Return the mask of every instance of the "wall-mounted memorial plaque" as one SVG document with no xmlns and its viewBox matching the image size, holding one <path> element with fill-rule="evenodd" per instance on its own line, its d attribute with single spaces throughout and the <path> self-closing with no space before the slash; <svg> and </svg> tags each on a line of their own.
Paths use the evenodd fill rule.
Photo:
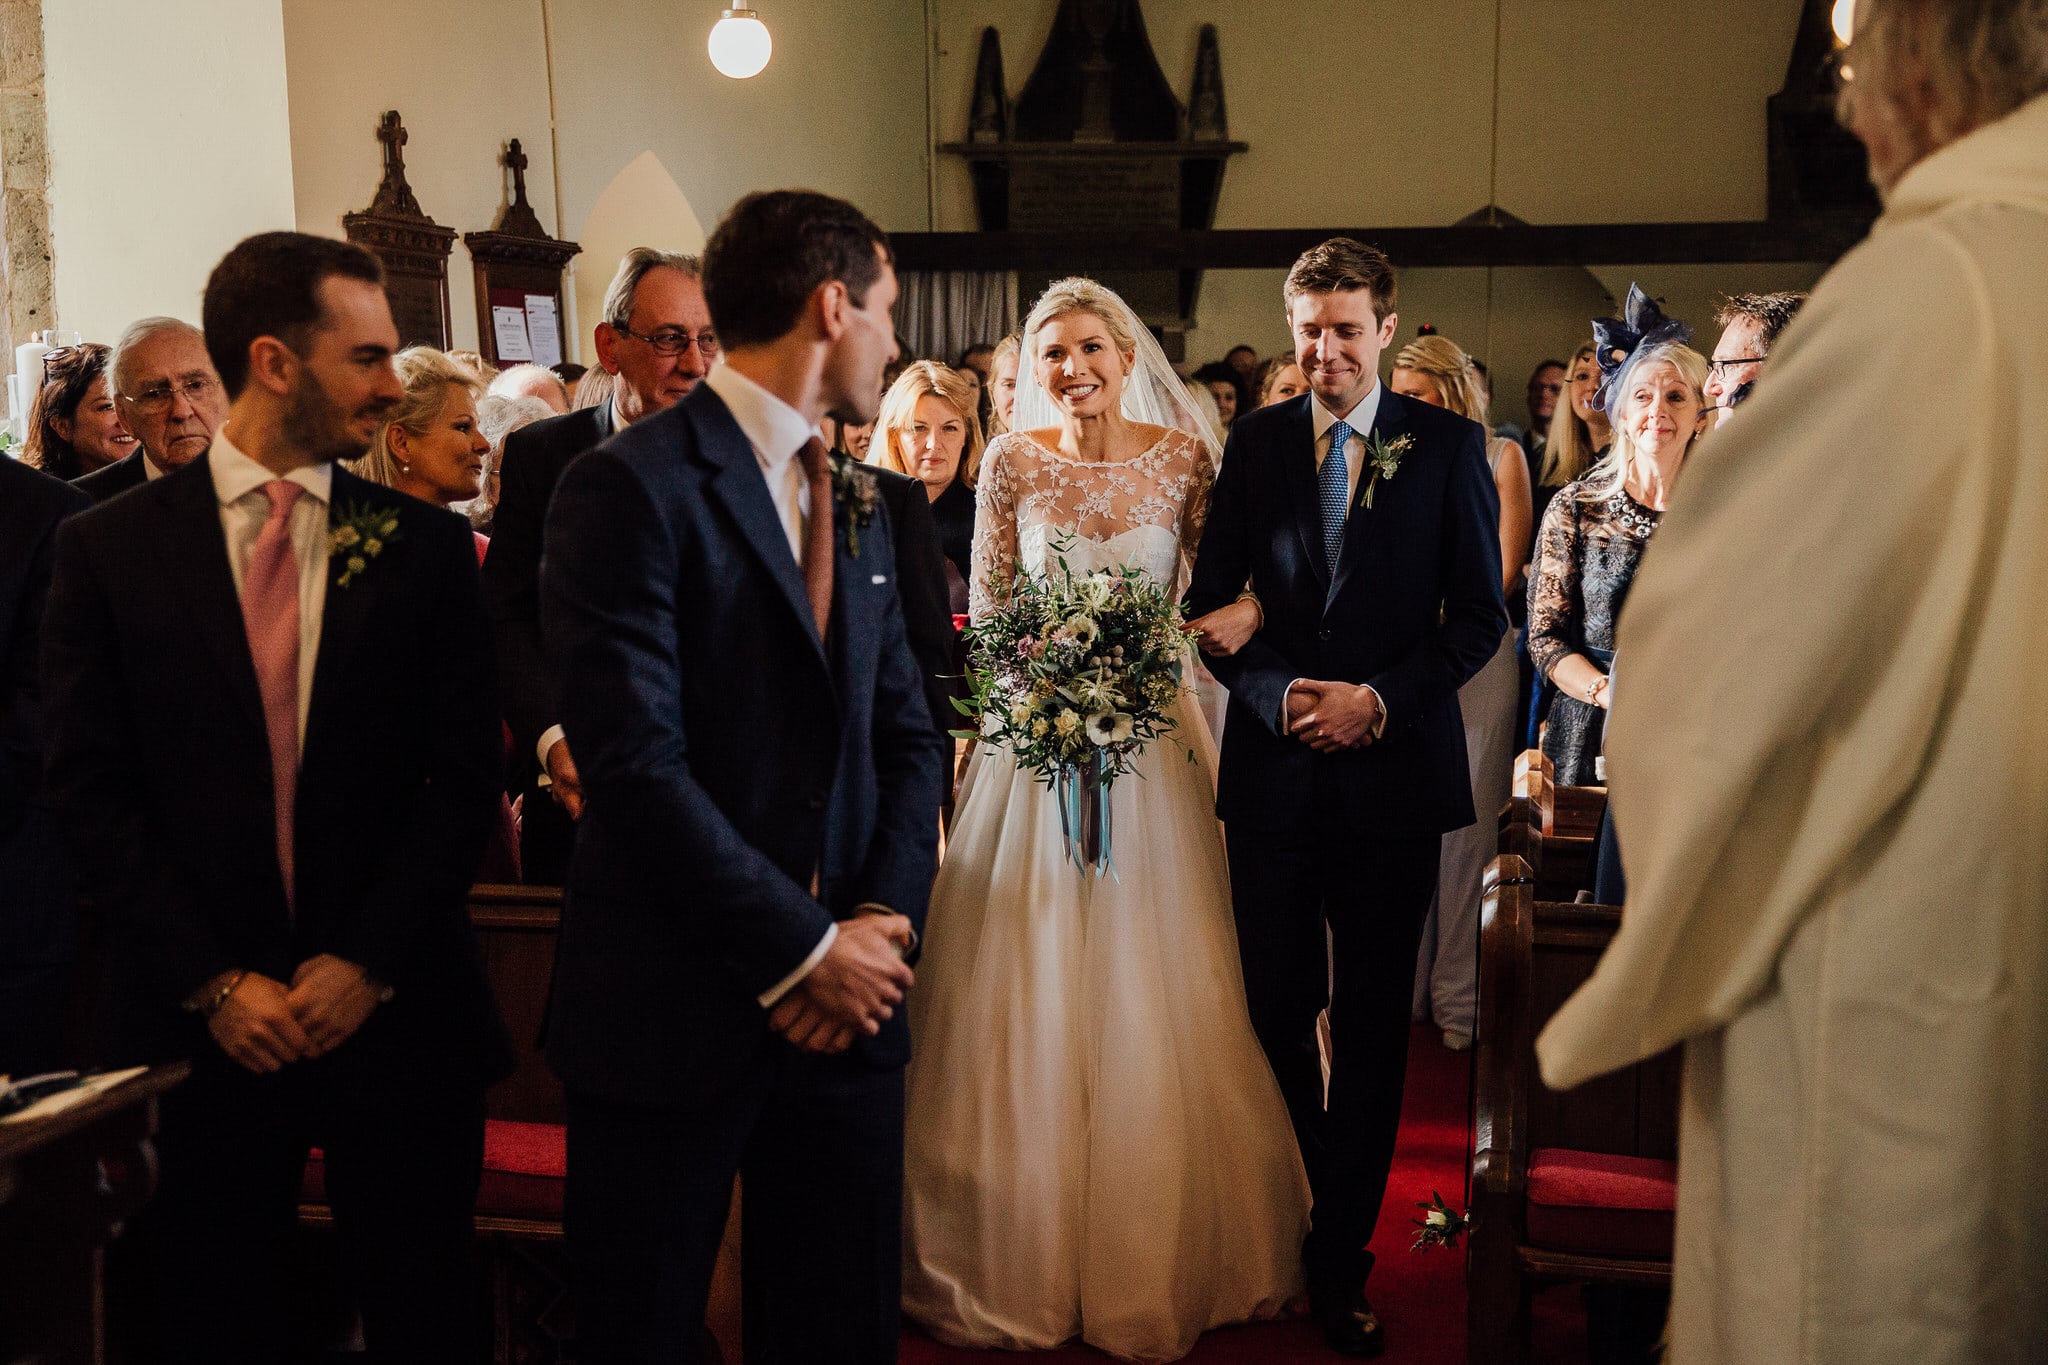
<svg viewBox="0 0 2048 1365">
<path fill-rule="evenodd" d="M 1151 49 L 1137 0 L 1062 0 L 1050 35 L 1012 112 L 1003 83 L 998 34 L 992 27 L 983 33 L 967 140 L 939 148 L 969 161 L 980 228 L 985 231 L 1177 231 L 1212 227 L 1225 163 L 1247 146 L 1229 139 L 1214 26 L 1201 30 L 1189 108 L 1177 100 Z M 1117 289 L 1157 334 L 1171 359 L 1179 360 L 1184 332 L 1193 324 L 1200 270 L 1102 271 L 1102 281 Z M 1020 298 L 1031 298 L 1052 278 L 1048 273 L 1019 272 Z"/>
<path fill-rule="evenodd" d="M 480 353 L 498 366 L 529 361 L 551 367 L 569 356 L 563 272 L 569 260 L 582 249 L 577 243 L 553 238 L 542 226 L 528 200 L 525 179 L 528 160 L 517 138 L 511 140 L 502 161 L 512 178 L 511 198 L 493 230 L 467 233 L 463 238 L 473 260 Z"/>
<path fill-rule="evenodd" d="M 405 176 L 403 149 L 409 137 L 396 110 L 384 114 L 376 136 L 383 145 L 384 174 L 371 206 L 364 211 L 343 215 L 345 237 L 372 252 L 385 265 L 387 294 L 402 345 L 429 344 L 444 349 L 450 345 L 451 319 L 447 281 L 447 262 L 457 232 L 436 224 L 422 209 Z"/>
</svg>

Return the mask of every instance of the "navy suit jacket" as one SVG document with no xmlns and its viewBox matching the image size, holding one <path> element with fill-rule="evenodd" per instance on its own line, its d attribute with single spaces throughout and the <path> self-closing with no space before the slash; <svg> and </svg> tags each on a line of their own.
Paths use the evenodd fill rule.
<svg viewBox="0 0 2048 1365">
<path fill-rule="evenodd" d="M 827 640 L 820 642 L 799 567 L 749 443 L 720 397 L 703 385 L 679 404 L 616 435 L 564 472 L 548 516 L 542 576 L 542 631 L 562 687 L 562 718 L 587 795 L 571 866 L 546 1046 L 550 1063 L 569 1087 L 644 1104 L 696 1104 L 787 1052 L 757 999 L 805 961 L 832 922 L 874 902 L 908 916 L 921 933 L 933 870 L 947 747 L 934 728 L 902 621 L 893 538 L 881 504 L 848 551 L 845 506 L 835 507 L 835 598 Z M 899 1066 L 909 1057 L 907 1021 L 900 1010 L 878 1035 L 855 1044 L 852 1065 Z"/>
<path fill-rule="evenodd" d="M 145 485 L 148 481 L 144 453 L 138 448 L 130 456 L 73 481 L 72 486 L 87 494 L 94 503 L 105 502 L 120 494 Z"/>
<path fill-rule="evenodd" d="M 335 469 L 330 506 L 394 509 L 401 527 L 356 582 L 327 590 L 296 793 L 296 907 L 288 907 L 276 854 L 270 752 L 258 688 L 206 456 L 72 518 L 60 528 L 42 645 L 49 784 L 79 860 L 84 885 L 108 920 L 127 1062 L 190 1056 L 226 1065 L 200 1018 L 180 1004 L 220 971 L 249 968 L 287 983 L 298 963 L 324 952 L 355 962 L 396 992 L 330 1059 L 338 1073 L 375 1086 L 481 1084 L 510 1071 L 510 1056 L 467 918 L 467 894 L 497 812 L 502 738 L 472 533 L 460 517 Z"/>
<path fill-rule="evenodd" d="M 1247 413 L 1234 424 L 1224 454 L 1190 588 L 1190 611 L 1202 613 L 1229 603 L 1249 582 L 1260 599 L 1266 624 L 1235 656 L 1204 660 L 1232 694 L 1219 774 L 1219 816 L 1239 828 L 1299 827 L 1314 803 L 1335 801 L 1360 834 L 1425 835 L 1461 828 L 1474 820 L 1458 689 L 1493 656 L 1507 627 L 1498 537 L 1499 498 L 1486 461 L 1485 429 L 1461 416 L 1383 389 L 1372 432 L 1386 442 L 1414 438 L 1393 477 L 1380 479 L 1369 508 L 1363 503 L 1372 467 L 1361 469 L 1333 580 L 1324 553 L 1309 395 Z M 1386 704 L 1387 725 L 1380 739 L 1362 748 L 1324 757 L 1285 732 L 1284 698 L 1290 682 L 1303 678 L 1370 684 Z"/>
<path fill-rule="evenodd" d="M 91 504 L 89 496 L 15 460 L 0 456 L 0 898 L 7 908 L 0 915 L 0 968 L 69 961 L 76 949 L 69 869 L 43 795 L 43 748 L 38 661 L 40 624 L 50 580 L 54 534 L 61 519 Z"/>
</svg>

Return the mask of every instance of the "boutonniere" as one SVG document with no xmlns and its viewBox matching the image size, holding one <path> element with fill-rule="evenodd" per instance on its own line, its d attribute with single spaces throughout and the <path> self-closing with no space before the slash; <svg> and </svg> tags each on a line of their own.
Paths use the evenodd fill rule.
<svg viewBox="0 0 2048 1365">
<path fill-rule="evenodd" d="M 341 565 L 333 586 L 344 589 L 378 557 L 386 546 L 400 538 L 398 513 L 396 508 L 375 509 L 352 505 L 344 509 L 338 509 L 330 525 L 330 562 Z"/>
<path fill-rule="evenodd" d="M 846 543 L 849 554 L 856 557 L 859 553 L 858 530 L 872 523 L 879 495 L 879 482 L 872 471 L 862 464 L 840 456 L 834 456 L 832 466 L 832 477 L 835 503 L 846 511 Z"/>
<path fill-rule="evenodd" d="M 1402 458 L 1414 445 L 1413 435 L 1403 434 L 1390 441 L 1386 440 L 1376 431 L 1367 435 L 1365 451 L 1367 463 L 1371 470 L 1371 476 L 1366 485 L 1362 501 L 1369 510 L 1372 506 L 1377 485 L 1382 479 L 1391 480 L 1397 471 Z"/>
</svg>

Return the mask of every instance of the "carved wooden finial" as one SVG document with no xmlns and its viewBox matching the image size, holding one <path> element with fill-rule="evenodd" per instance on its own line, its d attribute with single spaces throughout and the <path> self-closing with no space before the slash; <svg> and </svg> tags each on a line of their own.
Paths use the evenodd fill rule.
<svg viewBox="0 0 2048 1365">
<path fill-rule="evenodd" d="M 512 172 L 512 198 L 502 214 L 494 232 L 551 241 L 528 200 L 524 174 L 530 163 L 519 139 L 513 138 L 508 142 L 506 151 L 499 161 Z"/>
<path fill-rule="evenodd" d="M 1214 25 L 1204 25 L 1200 31 L 1193 83 L 1188 109 L 1189 136 L 1196 140 L 1223 140 L 1228 138 L 1227 115 L 1222 83 L 1217 33 Z"/>
<path fill-rule="evenodd" d="M 383 145 L 384 175 L 369 212 L 421 217 L 425 216 L 417 199 L 406 180 L 403 149 L 409 139 L 398 111 L 392 110 L 383 114 L 376 136 Z"/>
<path fill-rule="evenodd" d="M 527 200 L 525 181 L 525 173 L 530 161 L 523 152 L 519 138 L 512 138 L 503 162 L 513 172 L 514 182 L 514 202 L 524 204 Z"/>
<path fill-rule="evenodd" d="M 1008 99 L 1003 77 L 999 35 L 995 27 L 984 28 L 978 56 L 968 135 L 969 142 L 1002 142 L 1008 138 Z"/>
</svg>

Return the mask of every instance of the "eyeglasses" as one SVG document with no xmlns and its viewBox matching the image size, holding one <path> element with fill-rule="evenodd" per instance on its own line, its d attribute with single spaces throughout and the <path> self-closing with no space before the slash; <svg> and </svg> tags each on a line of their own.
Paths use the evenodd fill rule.
<svg viewBox="0 0 2048 1365">
<path fill-rule="evenodd" d="M 680 355 L 694 344 L 702 357 L 708 361 L 717 355 L 719 347 L 715 334 L 709 330 L 694 335 L 680 329 L 664 329 L 649 335 L 640 334 L 623 325 L 615 325 L 613 331 L 648 344 L 659 356 L 672 357 Z"/>
<path fill-rule="evenodd" d="M 1741 357 L 1709 361 L 1709 375 L 1720 376 L 1725 371 L 1743 365 L 1763 363 L 1766 358 L 1762 356 Z"/>
<path fill-rule="evenodd" d="M 84 353 L 86 348 L 82 345 L 60 347 L 46 352 L 41 360 L 46 379 L 56 369 L 67 366 Z"/>
<path fill-rule="evenodd" d="M 196 376 L 177 382 L 162 382 L 145 387 L 141 392 L 125 396 L 128 401 L 144 412 L 156 413 L 168 410 L 180 394 L 190 403 L 196 405 L 220 386 L 220 382 L 215 376 Z"/>
</svg>

